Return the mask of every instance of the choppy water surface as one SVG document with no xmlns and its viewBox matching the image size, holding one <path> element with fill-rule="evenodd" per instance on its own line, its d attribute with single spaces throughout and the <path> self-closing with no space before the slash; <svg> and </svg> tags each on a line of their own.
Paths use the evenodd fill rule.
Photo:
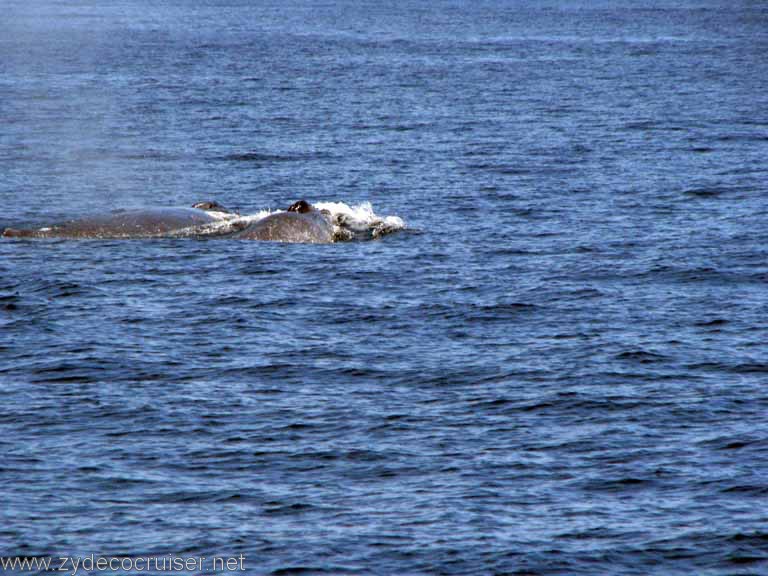
<svg viewBox="0 0 768 576">
<path fill-rule="evenodd" d="M 76 1 L 9 1 L 0 20 L 0 226 L 44 225 L 68 217 L 118 208 L 184 205 L 211 199 L 247 213 L 284 207 L 298 199 L 363 206 L 404 219 L 408 228 L 375 241 L 312 246 L 194 239 L 0 242 L 0 555 L 245 555 L 247 574 L 707 574 L 765 574 L 768 569 L 768 367 L 766 311 L 768 271 L 768 12 L 763 2 L 416 2 Z"/>
</svg>

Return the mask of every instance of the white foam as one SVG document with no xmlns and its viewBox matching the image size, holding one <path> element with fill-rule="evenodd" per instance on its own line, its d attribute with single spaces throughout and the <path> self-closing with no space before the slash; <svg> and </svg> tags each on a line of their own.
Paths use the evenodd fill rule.
<svg viewBox="0 0 768 576">
<path fill-rule="evenodd" d="M 233 220 L 239 218 L 239 214 L 210 210 L 206 210 L 206 213 L 210 216 L 219 220 Z"/>
<path fill-rule="evenodd" d="M 267 210 L 263 210 L 253 215 L 243 215 L 232 213 L 212 211 L 207 211 L 208 214 L 217 219 L 216 221 L 204 224 L 191 226 L 175 232 L 170 235 L 180 237 L 209 236 L 220 236 L 236 232 L 261 219 L 274 212 Z"/>
<path fill-rule="evenodd" d="M 285 210 L 273 210 L 265 209 L 256 213 L 248 215 L 237 215 L 233 220 L 239 223 L 251 224 L 257 222 L 262 219 L 272 214 L 283 212 Z"/>
<path fill-rule="evenodd" d="M 335 235 L 338 239 L 349 240 L 366 236 L 377 238 L 395 231 L 403 229 L 407 226 L 401 217 L 395 216 L 389 216 L 381 217 L 375 213 L 370 202 L 364 202 L 358 205 L 352 206 L 342 202 L 320 202 L 313 205 L 318 209 L 326 210 L 330 213 L 334 228 Z"/>
</svg>

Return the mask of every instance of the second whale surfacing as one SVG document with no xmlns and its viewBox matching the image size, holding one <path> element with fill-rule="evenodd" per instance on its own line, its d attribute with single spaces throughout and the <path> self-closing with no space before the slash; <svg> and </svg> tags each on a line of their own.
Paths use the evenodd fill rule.
<svg viewBox="0 0 768 576">
<path fill-rule="evenodd" d="M 329 215 L 324 211 L 318 210 L 304 200 L 300 200 L 289 207 L 286 212 L 274 213 L 257 221 L 231 236 L 238 239 L 299 243 L 330 243 L 334 241 L 334 229 Z"/>
</svg>

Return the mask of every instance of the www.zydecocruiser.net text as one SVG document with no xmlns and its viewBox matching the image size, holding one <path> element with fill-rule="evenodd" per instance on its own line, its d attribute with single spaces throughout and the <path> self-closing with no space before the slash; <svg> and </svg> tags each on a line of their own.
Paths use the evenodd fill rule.
<svg viewBox="0 0 768 576">
<path fill-rule="evenodd" d="M 212 556 L 187 557 L 170 555 L 160 556 L 112 557 L 92 555 L 78 557 L 72 556 L 22 557 L 0 557 L 0 571 L 8 573 L 33 571 L 39 573 L 58 573 L 76 576 L 101 572 L 109 572 L 113 574 L 126 573 L 140 573 L 145 572 L 211 574 L 218 572 L 245 572 L 245 555 L 228 557 Z"/>
</svg>

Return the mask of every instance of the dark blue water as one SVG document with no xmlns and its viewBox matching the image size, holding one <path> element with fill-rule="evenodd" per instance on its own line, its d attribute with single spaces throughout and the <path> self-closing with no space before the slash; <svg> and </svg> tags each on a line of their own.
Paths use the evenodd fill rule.
<svg viewBox="0 0 768 576">
<path fill-rule="evenodd" d="M 0 556 L 245 556 L 246 574 L 767 575 L 768 569 L 768 10 L 764 2 L 415 2 L 188 0 L 181 1 L 5 0 L 0 18 L 0 226 L 44 225 L 68 217 L 118 208 L 184 205 L 212 199 L 245 212 L 286 206 L 294 201 L 371 203 L 377 213 L 401 216 L 409 228 L 376 241 L 313 246 L 219 240 L 1 241 L 0 256 Z"/>
</svg>

